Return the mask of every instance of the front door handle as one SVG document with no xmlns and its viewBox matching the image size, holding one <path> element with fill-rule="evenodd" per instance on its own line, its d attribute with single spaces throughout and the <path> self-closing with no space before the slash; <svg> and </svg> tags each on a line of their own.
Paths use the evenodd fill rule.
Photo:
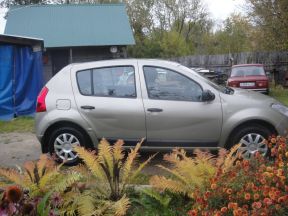
<svg viewBox="0 0 288 216">
<path fill-rule="evenodd" d="M 94 106 L 84 105 L 86 106 L 81 106 L 81 109 L 91 110 L 96 108 Z"/>
<path fill-rule="evenodd" d="M 152 112 L 163 112 L 163 109 L 157 108 L 148 108 L 147 111 Z"/>
</svg>

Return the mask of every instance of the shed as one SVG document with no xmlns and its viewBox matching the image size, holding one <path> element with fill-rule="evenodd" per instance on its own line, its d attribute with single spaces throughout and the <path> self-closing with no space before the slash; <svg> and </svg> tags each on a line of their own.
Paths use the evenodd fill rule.
<svg viewBox="0 0 288 216">
<path fill-rule="evenodd" d="M 135 44 L 134 38 L 126 11 L 125 4 L 67 4 L 65 5 L 45 5 L 17 6 L 11 7 L 8 13 L 5 34 L 16 34 L 31 37 L 43 38 L 46 51 L 43 60 L 46 80 L 48 80 L 63 67 L 70 63 L 90 61 L 117 58 L 126 58 L 126 46 Z"/>
<path fill-rule="evenodd" d="M 5 35 L 0 35 L 0 120 L 9 120 L 16 116 L 31 115 L 35 113 L 37 96 L 43 85 L 43 75 L 42 58 L 43 40 L 41 39 L 23 37 L 19 36 Z"/>
</svg>

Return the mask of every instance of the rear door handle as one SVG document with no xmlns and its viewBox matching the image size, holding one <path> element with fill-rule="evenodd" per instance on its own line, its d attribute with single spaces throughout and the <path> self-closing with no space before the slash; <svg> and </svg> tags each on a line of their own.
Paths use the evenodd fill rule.
<svg viewBox="0 0 288 216">
<path fill-rule="evenodd" d="M 86 106 L 81 106 L 81 109 L 91 110 L 96 108 L 94 106 L 84 105 Z"/>
<path fill-rule="evenodd" d="M 163 109 L 157 108 L 148 108 L 147 111 L 152 112 L 163 112 Z"/>
</svg>

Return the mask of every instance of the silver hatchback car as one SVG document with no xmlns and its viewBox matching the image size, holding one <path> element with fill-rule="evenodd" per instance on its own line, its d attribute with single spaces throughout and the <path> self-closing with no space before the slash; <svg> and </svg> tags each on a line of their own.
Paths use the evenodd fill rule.
<svg viewBox="0 0 288 216">
<path fill-rule="evenodd" d="M 244 157 L 248 158 L 256 152 L 267 153 L 267 146 L 261 142 L 271 134 L 288 135 L 288 108 L 272 98 L 252 91 L 219 86 L 202 77 L 192 70 L 177 63 L 160 60 L 128 59 L 122 59 L 73 64 L 66 66 L 49 81 L 38 96 L 36 120 L 36 134 L 41 143 L 43 153 L 56 153 L 57 157 L 69 164 L 78 161 L 77 155 L 73 150 L 73 146 L 80 145 L 89 148 L 97 147 L 98 140 L 104 137 L 111 141 L 124 138 L 127 148 L 132 148 L 142 137 L 147 139 L 141 148 L 145 150 L 169 150 L 175 147 L 179 147 L 187 149 L 199 148 L 216 149 L 220 147 L 228 148 L 237 143 L 241 143 L 241 149 Z"/>
</svg>

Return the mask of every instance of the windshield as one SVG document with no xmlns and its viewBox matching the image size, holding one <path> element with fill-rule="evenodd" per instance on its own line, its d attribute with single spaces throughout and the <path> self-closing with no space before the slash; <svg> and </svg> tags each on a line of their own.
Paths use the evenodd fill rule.
<svg viewBox="0 0 288 216">
<path fill-rule="evenodd" d="M 237 77 L 254 76 L 265 75 L 265 71 L 264 71 L 263 67 L 255 66 L 244 66 L 242 67 L 233 67 L 231 73 L 231 77 Z"/>
<path fill-rule="evenodd" d="M 218 85 L 206 78 L 207 77 L 202 76 L 193 70 L 186 67 L 182 65 L 179 67 L 182 67 L 184 70 L 188 70 L 189 72 L 193 72 L 193 75 L 197 76 L 197 78 L 198 78 L 205 82 L 205 83 L 209 85 L 215 89 L 223 93 L 227 94 L 231 94 L 233 90 L 231 88 Z"/>
</svg>

